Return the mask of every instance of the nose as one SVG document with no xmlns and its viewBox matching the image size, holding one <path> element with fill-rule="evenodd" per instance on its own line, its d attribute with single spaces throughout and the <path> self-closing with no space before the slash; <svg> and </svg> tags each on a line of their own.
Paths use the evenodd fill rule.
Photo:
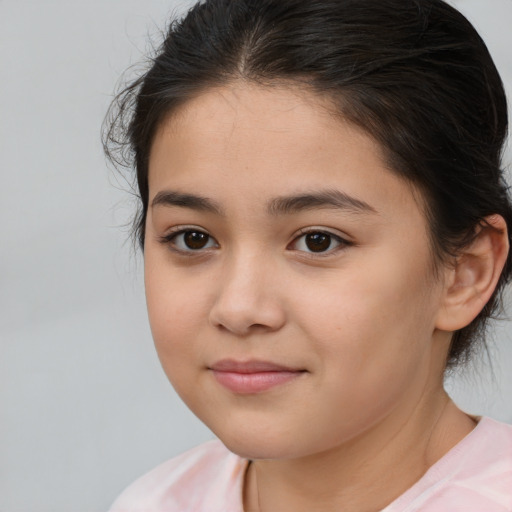
<svg viewBox="0 0 512 512">
<path fill-rule="evenodd" d="M 286 319 L 284 305 L 275 274 L 264 255 L 250 257 L 241 257 L 226 264 L 226 268 L 222 280 L 219 284 L 216 296 L 210 312 L 210 322 L 217 328 L 224 329 L 238 336 L 246 336 L 256 332 L 262 333 L 278 331 L 285 323 Z"/>
</svg>

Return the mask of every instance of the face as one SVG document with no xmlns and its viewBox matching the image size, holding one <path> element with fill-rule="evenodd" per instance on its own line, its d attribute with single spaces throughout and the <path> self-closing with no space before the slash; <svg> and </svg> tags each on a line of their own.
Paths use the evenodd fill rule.
<svg viewBox="0 0 512 512">
<path fill-rule="evenodd" d="M 441 385 L 433 339 L 444 287 L 433 275 L 427 225 L 419 200 L 412 187 L 387 169 L 378 145 L 362 131 L 330 115 L 316 97 L 290 89 L 241 85 L 211 90 L 192 100 L 159 128 L 152 147 L 149 169 L 150 205 L 147 214 L 145 246 L 145 282 L 151 328 L 163 369 L 186 404 L 231 450 L 251 458 L 290 458 L 321 452 L 344 444 L 394 417 L 407 417 L 422 399 L 426 390 Z"/>
</svg>

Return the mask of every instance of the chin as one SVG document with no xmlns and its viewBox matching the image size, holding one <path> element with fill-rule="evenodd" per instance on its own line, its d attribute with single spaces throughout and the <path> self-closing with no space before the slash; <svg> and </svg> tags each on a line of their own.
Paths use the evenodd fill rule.
<svg viewBox="0 0 512 512">
<path fill-rule="evenodd" d="M 267 442 L 258 443 L 257 441 L 237 441 L 229 440 L 227 443 L 225 439 L 221 439 L 224 445 L 232 452 L 245 459 L 254 460 L 264 460 L 294 458 L 290 451 L 280 446 L 275 446 L 271 445 Z"/>
<path fill-rule="evenodd" d="M 255 432 L 254 429 L 248 430 L 241 429 L 234 432 L 214 432 L 217 436 L 230 451 L 243 458 L 252 460 L 263 459 L 290 459 L 299 457 L 304 455 L 304 448 L 294 435 L 290 433 L 284 433 L 280 435 L 275 432 L 263 431 L 265 430 Z"/>
</svg>

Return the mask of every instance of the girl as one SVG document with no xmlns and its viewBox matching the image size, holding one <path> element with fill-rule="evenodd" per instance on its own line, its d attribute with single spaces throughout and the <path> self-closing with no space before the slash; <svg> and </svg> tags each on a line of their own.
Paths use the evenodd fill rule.
<svg viewBox="0 0 512 512">
<path fill-rule="evenodd" d="M 161 465 L 127 489 L 111 508 L 112 512 L 298 512 L 302 511 L 387 512 L 512 512 L 512 427 L 463 413 L 442 389 L 445 370 L 466 360 L 482 335 L 511 271 L 509 248 L 512 211 L 499 163 L 507 126 L 506 100 L 500 78 L 481 38 L 461 14 L 441 0 L 207 0 L 196 4 L 181 21 L 174 22 L 150 70 L 121 94 L 107 138 L 108 146 L 128 143 L 136 169 L 141 207 L 134 226 L 144 252 L 146 293 L 151 328 L 163 369 L 186 404 L 219 438 Z"/>
</svg>

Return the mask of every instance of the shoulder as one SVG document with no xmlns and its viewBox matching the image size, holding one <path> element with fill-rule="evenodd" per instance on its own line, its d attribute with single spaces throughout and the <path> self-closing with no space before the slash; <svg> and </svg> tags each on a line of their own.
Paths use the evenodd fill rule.
<svg viewBox="0 0 512 512">
<path fill-rule="evenodd" d="M 489 418 L 482 418 L 476 428 L 428 471 L 420 481 L 382 512 L 508 512 L 512 512 L 512 425 L 504 424 Z"/>
<path fill-rule="evenodd" d="M 458 463 L 453 469 L 451 483 L 445 492 L 447 502 L 460 507 L 462 495 L 467 502 L 466 508 L 467 512 L 477 511 L 496 512 L 512 512 L 512 425 L 499 422 L 490 418 L 482 418 L 478 427 L 474 430 L 473 435 L 468 436 L 460 451 Z"/>
<path fill-rule="evenodd" d="M 220 441 L 216 440 L 201 445 L 162 464 L 140 478 L 123 492 L 112 506 L 109 512 L 181 512 L 189 510 L 215 512 L 241 512 L 243 474 L 247 465 L 247 461 L 229 452 Z"/>
</svg>

